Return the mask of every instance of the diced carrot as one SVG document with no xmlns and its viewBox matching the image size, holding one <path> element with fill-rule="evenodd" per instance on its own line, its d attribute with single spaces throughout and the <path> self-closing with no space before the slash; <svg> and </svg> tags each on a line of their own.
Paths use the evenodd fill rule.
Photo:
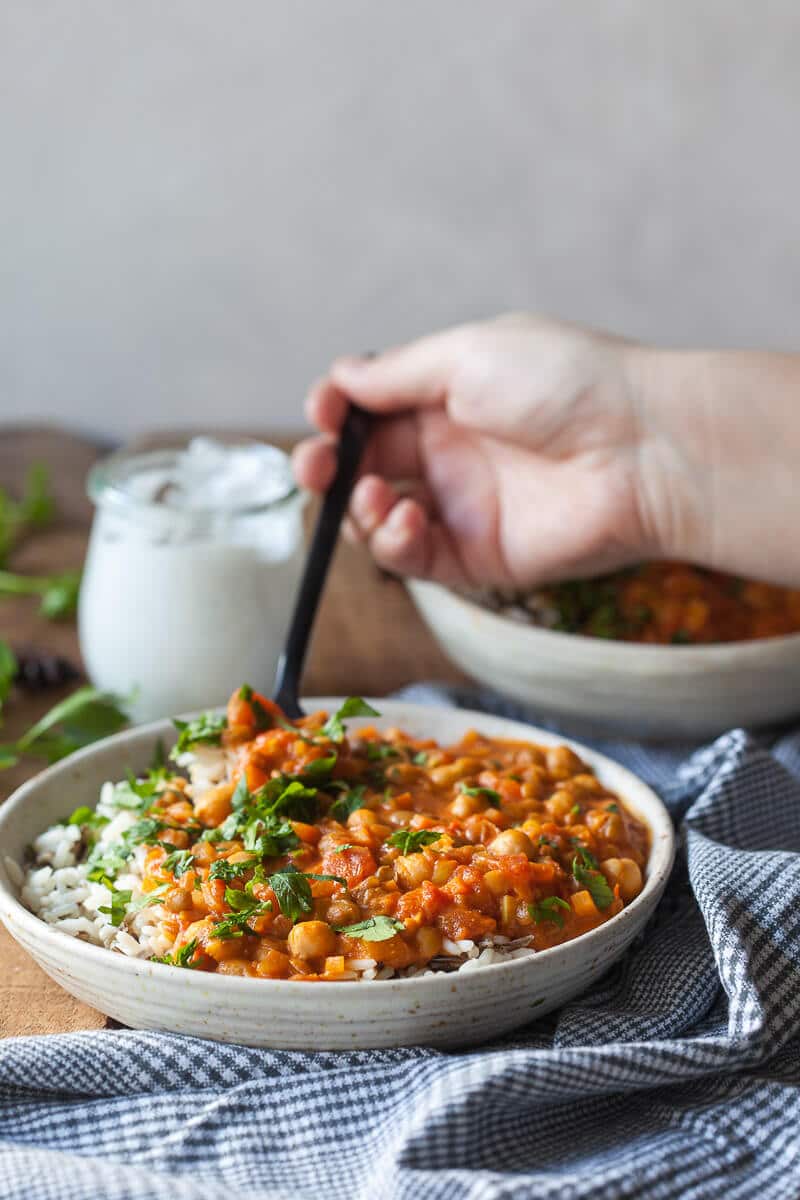
<svg viewBox="0 0 800 1200">
<path fill-rule="evenodd" d="M 576 916 L 584 918 L 597 917 L 598 911 L 590 892 L 585 889 L 574 894 L 570 897 L 570 901 Z"/>
</svg>

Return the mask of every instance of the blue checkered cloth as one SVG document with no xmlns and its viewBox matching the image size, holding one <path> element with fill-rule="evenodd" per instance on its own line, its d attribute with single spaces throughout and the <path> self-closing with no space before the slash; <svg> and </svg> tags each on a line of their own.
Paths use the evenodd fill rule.
<svg viewBox="0 0 800 1200">
<path fill-rule="evenodd" d="M 197 1200 L 224 1195 L 228 1200 L 291 1197 L 493 1200 L 529 1198 L 776 1198 L 800 1198 L 800 731 L 759 738 L 734 730 L 703 749 L 594 742 L 647 780 L 661 793 L 683 831 L 683 848 L 667 893 L 645 936 L 592 992 L 506 1039 L 477 1049 L 448 1053 L 424 1049 L 320 1054 L 260 1051 L 172 1035 L 119 1031 L 8 1040 L 0 1045 L 0 1196 L 5 1200 Z M 416 688 L 405 693 L 415 699 L 481 704 L 474 695 Z M 520 716 L 512 707 L 484 701 L 484 707 Z"/>
</svg>

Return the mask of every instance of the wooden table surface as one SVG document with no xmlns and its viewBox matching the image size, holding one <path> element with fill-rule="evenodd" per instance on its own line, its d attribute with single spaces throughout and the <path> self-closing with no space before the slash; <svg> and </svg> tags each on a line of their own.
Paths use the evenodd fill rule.
<svg viewBox="0 0 800 1200">
<path fill-rule="evenodd" d="M 307 693 L 384 695 L 410 682 L 432 678 L 459 683 L 464 678 L 445 660 L 417 615 L 402 585 L 378 572 L 363 552 L 345 544 L 338 549 L 310 651 L 304 688 Z M 84 494 L 85 473 L 101 451 L 93 442 L 52 429 L 6 429 L 0 432 L 0 486 L 18 495 L 28 466 L 34 462 L 46 462 L 58 506 L 58 522 L 21 545 L 11 562 L 16 571 L 53 571 L 82 564 L 92 509 Z M 107 1019 L 72 998 L 46 977 L 0 926 L 0 1036 L 70 1031 L 103 1027 Z M 0 637 L 16 648 L 26 646 L 57 652 L 80 664 L 75 622 L 53 623 L 39 618 L 35 599 L 0 599 Z M 2 740 L 12 740 L 71 688 L 33 696 L 16 689 L 5 706 Z M 36 771 L 33 763 L 0 773 L 0 801 L 16 787 Z"/>
</svg>

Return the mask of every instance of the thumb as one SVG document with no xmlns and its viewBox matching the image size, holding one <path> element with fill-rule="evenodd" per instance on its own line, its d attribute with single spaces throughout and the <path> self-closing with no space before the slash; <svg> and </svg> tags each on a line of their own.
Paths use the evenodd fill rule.
<svg viewBox="0 0 800 1200">
<path fill-rule="evenodd" d="M 329 374 L 336 386 L 365 408 L 377 411 L 389 412 L 444 403 L 463 340 L 462 329 L 455 328 L 370 357 L 346 357 L 335 360 Z"/>
</svg>

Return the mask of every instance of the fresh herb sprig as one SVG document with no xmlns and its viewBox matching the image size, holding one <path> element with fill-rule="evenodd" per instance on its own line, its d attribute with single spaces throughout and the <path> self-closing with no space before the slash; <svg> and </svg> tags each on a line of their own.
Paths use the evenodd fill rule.
<svg viewBox="0 0 800 1200">
<path fill-rule="evenodd" d="M 429 830 L 425 829 L 421 830 L 402 829 L 394 832 L 387 840 L 387 844 L 401 850 L 402 855 L 410 855 L 438 841 L 442 836 L 442 831 Z"/>
<path fill-rule="evenodd" d="M 577 882 L 589 892 L 598 908 L 604 910 L 610 906 L 614 899 L 614 894 L 605 877 L 599 869 L 597 861 L 591 853 L 583 847 L 576 846 L 577 851 L 572 864 L 572 873 Z"/>
<path fill-rule="evenodd" d="M 537 923 L 550 922 L 555 924 L 562 929 L 564 924 L 563 910 L 570 911 L 572 906 L 566 901 L 558 896 L 550 896 L 539 901 L 528 905 L 528 910 L 532 920 Z"/>
<path fill-rule="evenodd" d="M 5 565 L 12 549 L 33 529 L 43 527 L 50 523 L 55 513 L 55 502 L 49 487 L 49 473 L 44 463 L 34 463 L 28 470 L 21 499 L 16 501 L 4 489 L 0 489 L 0 567 Z"/>
<path fill-rule="evenodd" d="M 57 704 L 16 741 L 0 746 L 0 769 L 15 765 L 24 755 L 54 763 L 86 745 L 116 732 L 129 722 L 123 707 L 124 701 L 110 693 L 87 686 L 81 688 Z"/>
<path fill-rule="evenodd" d="M 403 923 L 397 919 L 382 915 L 376 915 L 351 925 L 337 927 L 336 931 L 350 937 L 369 942 L 379 942 L 388 940 L 404 929 Z"/>
<path fill-rule="evenodd" d="M 198 946 L 198 940 L 194 938 L 177 949 L 173 955 L 154 956 L 150 961 L 191 969 L 196 965 L 193 960 Z"/>
<path fill-rule="evenodd" d="M 179 735 L 172 753 L 173 757 L 186 751 L 199 744 L 220 745 L 223 732 L 227 727 L 227 717 L 223 714 L 211 711 L 204 713 L 188 722 L 177 718 L 172 721 Z"/>
<path fill-rule="evenodd" d="M 347 698 L 335 713 L 330 716 L 322 727 L 321 734 L 334 743 L 341 743 L 344 739 L 346 732 L 344 721 L 350 717 L 373 716 L 380 716 L 379 712 L 360 697 L 351 696 Z"/>
<path fill-rule="evenodd" d="M 52 620 L 57 620 L 72 616 L 76 610 L 81 578 L 81 573 L 77 570 L 69 570 L 53 575 L 25 575 L 5 570 L 0 570 L 0 596 L 22 596 L 31 595 L 40 597 L 40 614 Z"/>
</svg>

